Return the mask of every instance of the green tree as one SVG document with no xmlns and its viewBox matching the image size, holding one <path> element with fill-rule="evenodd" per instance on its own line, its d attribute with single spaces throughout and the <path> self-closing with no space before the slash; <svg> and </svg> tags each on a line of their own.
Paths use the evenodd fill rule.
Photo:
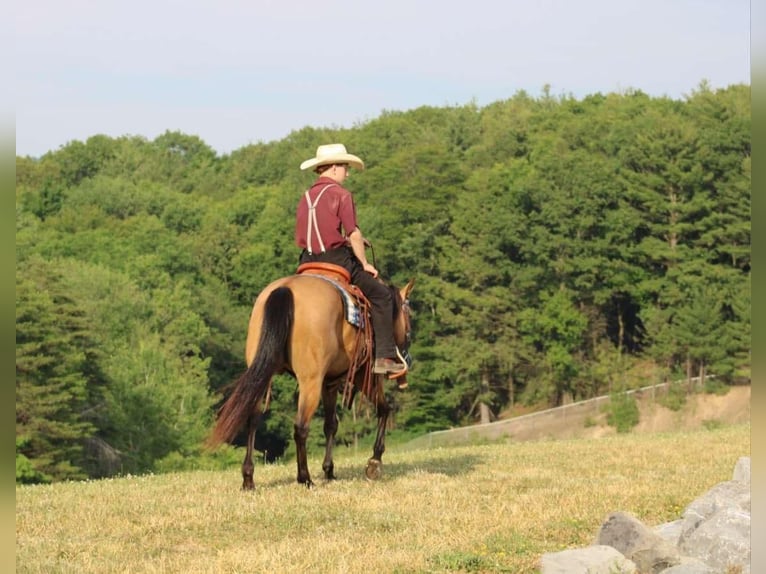
<svg viewBox="0 0 766 574">
<path fill-rule="evenodd" d="M 520 329 L 524 338 L 537 348 L 543 358 L 545 366 L 544 380 L 552 387 L 552 398 L 555 406 L 561 405 L 565 395 L 573 395 L 576 381 L 582 367 L 582 338 L 587 326 L 587 320 L 572 303 L 571 296 L 564 290 L 559 290 L 544 299 L 543 306 L 539 309 L 525 309 L 520 315 Z"/>
<path fill-rule="evenodd" d="M 48 274 L 45 263 L 37 261 L 17 271 L 16 278 L 16 414 L 17 478 L 23 480 L 44 481 L 86 478 L 84 442 L 95 430 L 87 414 L 97 376 L 92 342 L 82 309 L 61 290 L 57 276 Z"/>
</svg>

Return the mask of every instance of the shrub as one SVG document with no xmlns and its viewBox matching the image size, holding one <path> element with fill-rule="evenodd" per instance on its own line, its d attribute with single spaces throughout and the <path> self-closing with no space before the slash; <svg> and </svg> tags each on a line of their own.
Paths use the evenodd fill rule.
<svg viewBox="0 0 766 574">
<path fill-rule="evenodd" d="M 723 423 L 719 420 L 715 419 L 707 419 L 702 421 L 703 428 L 710 431 L 715 430 L 722 427 Z"/>
<path fill-rule="evenodd" d="M 658 399 L 658 403 L 667 408 L 673 411 L 679 411 L 684 405 L 686 403 L 687 393 L 682 382 L 673 382 L 668 385 L 667 393 Z"/>
<path fill-rule="evenodd" d="M 714 394 L 720 396 L 726 395 L 729 391 L 729 386 L 727 385 L 719 379 L 713 378 L 706 378 L 704 385 L 704 392 L 710 394 Z"/>
<path fill-rule="evenodd" d="M 615 427 L 618 433 L 627 433 L 638 424 L 640 416 L 637 404 L 635 398 L 627 393 L 613 393 L 608 404 L 605 408 L 607 413 L 607 423 L 611 426 Z"/>
</svg>

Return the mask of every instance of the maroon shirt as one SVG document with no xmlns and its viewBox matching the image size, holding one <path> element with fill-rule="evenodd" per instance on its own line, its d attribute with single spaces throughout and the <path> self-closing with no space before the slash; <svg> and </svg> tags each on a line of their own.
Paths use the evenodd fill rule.
<svg viewBox="0 0 766 574">
<path fill-rule="evenodd" d="M 329 177 L 319 177 L 309 190 L 310 199 L 313 204 L 323 188 L 327 187 L 315 207 L 316 218 L 321 238 L 326 251 L 347 244 L 346 237 L 357 228 L 357 223 L 355 207 L 351 193 Z M 299 201 L 296 214 L 295 237 L 296 244 L 302 249 L 307 248 L 307 241 L 309 206 L 304 192 Z M 316 227 L 311 230 L 311 248 L 314 254 L 322 251 L 320 245 Z"/>
</svg>

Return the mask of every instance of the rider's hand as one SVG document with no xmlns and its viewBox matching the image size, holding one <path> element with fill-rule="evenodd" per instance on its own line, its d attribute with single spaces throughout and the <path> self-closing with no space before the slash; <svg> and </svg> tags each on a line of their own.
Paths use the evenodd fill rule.
<svg viewBox="0 0 766 574">
<path fill-rule="evenodd" d="M 374 277 L 377 278 L 378 274 L 378 270 L 371 264 L 368 262 L 363 265 L 364 270 L 369 273 Z"/>
</svg>

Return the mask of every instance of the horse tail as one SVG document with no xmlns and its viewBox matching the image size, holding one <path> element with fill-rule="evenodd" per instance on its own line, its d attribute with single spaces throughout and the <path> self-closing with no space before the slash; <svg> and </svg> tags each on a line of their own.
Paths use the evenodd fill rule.
<svg viewBox="0 0 766 574">
<path fill-rule="evenodd" d="M 255 411 L 256 407 L 264 398 L 269 389 L 273 375 L 284 367 L 286 361 L 287 345 L 292 329 L 294 317 L 294 300 L 292 291 L 286 287 L 278 287 L 268 295 L 264 308 L 259 342 L 256 355 L 246 371 L 236 381 L 232 392 L 218 411 L 216 424 L 208 442 L 212 445 L 233 441 L 248 419 Z"/>
</svg>

